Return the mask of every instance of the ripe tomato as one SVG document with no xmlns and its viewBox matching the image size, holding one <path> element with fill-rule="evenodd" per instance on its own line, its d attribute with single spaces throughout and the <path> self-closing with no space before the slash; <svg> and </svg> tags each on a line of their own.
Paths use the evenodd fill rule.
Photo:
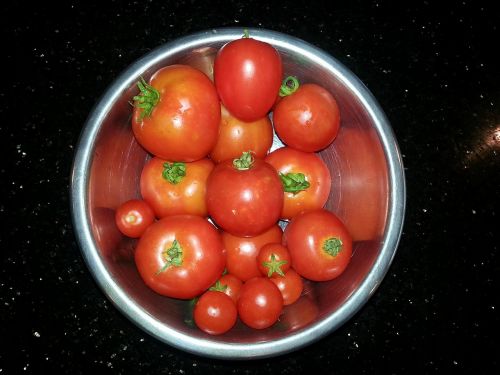
<svg viewBox="0 0 500 375">
<path fill-rule="evenodd" d="M 276 224 L 262 234 L 252 237 L 241 237 L 235 236 L 227 232 L 222 232 L 222 240 L 226 253 L 226 267 L 229 273 L 244 281 L 248 280 L 254 277 L 262 276 L 257 263 L 257 257 L 261 248 L 268 243 L 277 243 L 281 242 L 282 236 L 282 229 Z"/>
<path fill-rule="evenodd" d="M 265 117 L 273 105 L 281 85 L 282 73 L 282 61 L 278 52 L 271 44 L 246 37 L 226 43 L 217 53 L 214 64 L 214 81 L 221 100 L 231 114 L 242 120 L 249 122 Z"/>
<path fill-rule="evenodd" d="M 262 246 L 257 256 L 257 264 L 260 271 L 263 275 L 270 277 L 274 275 L 279 275 L 284 276 L 285 272 L 288 271 L 291 265 L 291 260 L 290 255 L 286 247 L 279 243 L 269 243 Z"/>
<path fill-rule="evenodd" d="M 248 151 L 252 152 L 255 157 L 264 159 L 272 145 L 273 139 L 273 129 L 270 119 L 266 116 L 255 121 L 251 122 L 245 122 L 233 116 L 223 107 L 221 109 L 221 117 L 220 130 L 218 140 L 214 148 L 210 154 L 211 159 L 218 163 L 225 160 L 237 158 L 241 156 L 243 152 Z"/>
<path fill-rule="evenodd" d="M 222 242 L 219 234 L 215 227 L 205 219 L 194 215 L 175 215 L 165 217 L 150 226 L 144 233 L 138 243 L 135 255 L 136 266 L 145 283 L 156 292 L 162 295 L 175 298 L 186 299 L 194 298 L 210 287 L 221 275 L 224 269 L 225 261 Z"/>
<path fill-rule="evenodd" d="M 290 147 L 307 152 L 315 152 L 323 149 L 333 142 L 338 132 L 340 124 L 340 115 L 338 106 L 334 97 L 324 88 L 316 84 L 303 84 L 295 92 L 288 96 L 283 97 L 276 106 L 273 113 L 273 123 L 277 134 L 284 144 Z"/>
<path fill-rule="evenodd" d="M 220 103 L 217 93 L 213 84 L 207 76 L 198 70 L 186 65 L 171 65 L 158 70 L 152 77 L 149 84 L 143 81 L 138 83 L 141 93 L 134 98 L 135 106 L 132 121 L 133 132 L 139 143 L 149 152 L 156 156 L 169 160 L 190 162 L 207 156 L 216 143 L 219 129 L 220 115 Z"/>
<path fill-rule="evenodd" d="M 121 204 L 117 209 L 115 215 L 115 221 L 118 228 L 124 235 L 133 238 L 139 238 L 149 226 L 154 222 L 155 218 L 154 212 L 146 201 L 138 199 L 132 199 Z"/>
<path fill-rule="evenodd" d="M 231 297 L 231 298 L 235 304 L 239 297 L 240 291 L 243 283 L 240 279 L 235 276 L 231 274 L 225 274 L 209 289 L 211 290 L 220 291 Z"/>
<path fill-rule="evenodd" d="M 208 179 L 206 192 L 208 213 L 216 223 L 224 230 L 234 235 L 243 237 L 261 234 L 278 222 L 283 206 L 283 189 L 281 181 L 275 169 L 269 164 L 260 159 L 254 159 L 250 153 L 244 153 L 242 157 L 233 161 L 227 160 L 216 165 Z"/>
<path fill-rule="evenodd" d="M 290 219 L 302 211 L 315 209 L 323 207 L 327 201 L 330 193 L 331 185 L 331 175 L 324 161 L 314 153 L 305 152 L 296 150 L 289 147 L 282 147 L 269 154 L 264 160 L 272 165 L 279 173 L 285 190 L 284 197 L 284 204 L 281 216 L 282 219 Z"/>
<path fill-rule="evenodd" d="M 189 214 L 207 217 L 207 209 L 205 200 L 206 188 L 206 181 L 214 166 L 213 162 L 206 158 L 201 159 L 190 163 L 178 162 L 170 162 L 158 157 L 151 158 L 143 169 L 140 182 L 141 194 L 144 200 L 150 204 L 158 218 L 179 214 Z"/>
<path fill-rule="evenodd" d="M 243 284 L 238 302 L 238 313 L 240 318 L 244 323 L 252 328 L 259 329 L 263 329 L 271 326 L 277 321 L 282 311 L 283 305 L 283 298 L 280 291 L 277 286 L 266 277 L 257 277 L 249 280 Z"/>
<path fill-rule="evenodd" d="M 214 335 L 220 335 L 230 330 L 234 325 L 237 319 L 237 309 L 235 303 L 229 296 L 222 292 L 209 290 L 202 294 L 196 303 L 193 313 L 195 323 L 200 329 L 209 334 Z"/>
<path fill-rule="evenodd" d="M 336 215 L 325 209 L 304 212 L 294 217 L 286 227 L 283 237 L 283 244 L 288 248 L 292 261 L 292 266 L 298 274 L 307 279 L 315 281 L 326 281 L 338 277 L 345 269 L 350 261 L 352 252 L 352 239 L 344 225 Z"/>
<path fill-rule="evenodd" d="M 294 269 L 290 269 L 283 275 L 275 275 L 269 279 L 278 287 L 282 295 L 284 305 L 289 305 L 293 303 L 298 300 L 303 290 L 303 282 L 301 277 Z"/>
</svg>

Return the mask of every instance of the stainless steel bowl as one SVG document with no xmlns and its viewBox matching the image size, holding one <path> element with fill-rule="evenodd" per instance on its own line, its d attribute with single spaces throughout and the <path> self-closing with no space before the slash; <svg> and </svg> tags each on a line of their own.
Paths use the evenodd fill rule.
<svg viewBox="0 0 500 375">
<path fill-rule="evenodd" d="M 148 78 L 160 67 L 176 63 L 190 64 L 211 75 L 214 54 L 224 43 L 241 37 L 242 29 L 224 28 L 197 33 L 175 40 L 156 49 L 134 63 L 113 82 L 93 109 L 83 129 L 75 157 L 71 185 L 72 215 L 76 235 L 89 270 L 106 295 L 121 312 L 142 329 L 167 344 L 203 356 L 231 359 L 247 359 L 273 356 L 296 350 L 333 332 L 350 318 L 368 301 L 382 281 L 396 252 L 403 225 L 405 205 L 405 181 L 400 153 L 389 122 L 374 97 L 354 74 L 333 57 L 312 45 L 285 34 L 259 29 L 249 29 L 251 37 L 273 44 L 282 55 L 285 75 L 296 75 L 301 82 L 316 82 L 327 88 L 337 99 L 341 113 L 341 131 L 332 145 L 320 154 L 329 167 L 332 177 L 332 191 L 326 206 L 343 219 L 355 240 L 352 259 L 346 271 L 338 279 L 322 283 L 307 283 L 304 295 L 296 304 L 286 308 L 278 323 L 266 330 L 253 330 L 239 323 L 227 334 L 220 336 L 209 336 L 189 323 L 189 303 L 159 296 L 144 285 L 130 255 L 135 242 L 122 238 L 113 221 L 114 210 L 122 201 L 139 196 L 139 175 L 148 155 L 136 142 L 131 131 L 131 97 L 137 93 L 136 83 L 140 76 Z"/>
</svg>

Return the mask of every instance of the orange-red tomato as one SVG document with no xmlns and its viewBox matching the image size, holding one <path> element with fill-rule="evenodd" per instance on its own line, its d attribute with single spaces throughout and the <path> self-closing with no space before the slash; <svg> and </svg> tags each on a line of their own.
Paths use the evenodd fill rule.
<svg viewBox="0 0 500 375">
<path fill-rule="evenodd" d="M 209 289 L 211 290 L 220 291 L 226 294 L 236 303 L 239 297 L 240 291 L 243 283 L 240 279 L 235 276 L 231 274 L 225 274 Z"/>
<path fill-rule="evenodd" d="M 235 303 L 229 296 L 222 292 L 209 290 L 202 294 L 196 303 L 193 312 L 193 317 L 196 324 L 202 331 L 212 335 L 220 335 L 230 330 L 234 325 L 237 319 L 237 308 Z"/>
<path fill-rule="evenodd" d="M 289 305 L 293 303 L 298 300 L 303 290 L 303 282 L 301 277 L 294 269 L 290 269 L 282 276 L 277 274 L 269 279 L 278 287 L 282 295 L 284 305 Z"/>
<path fill-rule="evenodd" d="M 115 217 L 116 224 L 119 230 L 125 235 L 132 238 L 139 238 L 149 226 L 154 222 L 155 218 L 153 210 L 148 203 L 143 200 L 137 199 L 132 199 L 121 204 L 116 210 Z"/>
</svg>

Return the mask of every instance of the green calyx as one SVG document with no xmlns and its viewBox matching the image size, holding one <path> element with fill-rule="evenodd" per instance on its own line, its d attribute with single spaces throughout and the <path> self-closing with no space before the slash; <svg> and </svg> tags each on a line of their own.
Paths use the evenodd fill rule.
<svg viewBox="0 0 500 375">
<path fill-rule="evenodd" d="M 335 237 L 330 237 L 332 238 L 327 239 L 323 245 L 323 250 L 327 253 L 332 256 L 337 256 L 342 250 L 343 243 L 340 239 Z"/>
<path fill-rule="evenodd" d="M 282 84 L 280 88 L 279 95 L 280 97 L 284 97 L 293 94 L 298 89 L 300 85 L 299 82 L 297 78 L 293 76 L 289 76 L 283 80 Z"/>
<path fill-rule="evenodd" d="M 155 274 L 159 274 L 163 272 L 171 266 L 176 266 L 178 267 L 182 265 L 183 261 L 183 252 L 181 247 L 178 241 L 174 239 L 171 246 L 165 249 L 162 253 L 163 258 L 166 264 Z"/>
<path fill-rule="evenodd" d="M 159 91 L 149 84 L 141 77 L 140 81 L 136 83 L 141 93 L 133 97 L 134 102 L 134 106 L 140 109 L 140 114 L 139 118 L 141 121 L 145 117 L 149 117 L 160 99 L 160 95 Z"/>
<path fill-rule="evenodd" d="M 236 169 L 241 170 L 247 170 L 251 168 L 254 162 L 254 158 L 251 151 L 247 151 L 249 152 L 243 152 L 242 156 L 240 158 L 236 159 L 233 160 L 233 165 Z"/>
<path fill-rule="evenodd" d="M 172 184 L 177 184 L 182 181 L 182 180 L 186 175 L 186 167 L 185 163 L 181 162 L 177 162 L 171 163 L 165 162 L 163 165 L 164 169 L 162 173 L 162 177 L 166 180 Z"/>
<path fill-rule="evenodd" d="M 286 173 L 288 174 L 279 173 L 285 192 L 289 192 L 294 194 L 294 195 L 310 187 L 310 183 L 306 179 L 305 175 L 302 173 Z"/>
<path fill-rule="evenodd" d="M 270 261 L 264 262 L 262 263 L 264 267 L 268 268 L 268 271 L 267 276 L 270 277 L 275 273 L 276 273 L 281 276 L 285 276 L 283 270 L 280 268 L 288 262 L 285 260 L 278 261 L 276 258 L 275 254 L 271 254 Z"/>
<path fill-rule="evenodd" d="M 248 29 L 244 29 L 244 32 L 242 38 L 247 38 L 251 37 L 249 35 L 249 31 Z"/>
<path fill-rule="evenodd" d="M 215 284 L 209 288 L 209 290 L 214 291 L 216 291 L 223 292 L 227 290 L 228 286 L 224 284 L 224 285 L 219 281 L 221 280 L 217 280 Z"/>
</svg>

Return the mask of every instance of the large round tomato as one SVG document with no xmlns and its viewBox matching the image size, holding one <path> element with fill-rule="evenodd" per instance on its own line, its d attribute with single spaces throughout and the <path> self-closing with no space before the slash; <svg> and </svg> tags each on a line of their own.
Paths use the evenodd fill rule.
<svg viewBox="0 0 500 375">
<path fill-rule="evenodd" d="M 234 161 L 228 160 L 220 163 L 214 168 L 207 181 L 207 206 L 209 214 L 212 218 L 223 230 L 240 237 L 254 236 L 262 233 L 278 222 L 283 206 L 283 189 L 281 181 L 275 169 L 269 164 L 260 159 L 254 159 L 250 153 L 244 153 L 243 157 Z"/>
<path fill-rule="evenodd" d="M 252 122 L 245 122 L 233 116 L 223 106 L 221 109 L 221 116 L 220 131 L 217 143 L 210 154 L 211 159 L 218 163 L 225 160 L 237 158 L 241 156 L 243 152 L 248 151 L 252 152 L 255 157 L 264 159 L 272 145 L 273 139 L 273 130 L 271 122 L 268 116 L 262 118 Z"/>
<path fill-rule="evenodd" d="M 297 89 L 294 93 L 281 99 L 274 109 L 273 116 L 273 123 L 277 134 L 284 144 L 296 149 L 307 152 L 315 152 L 323 149 L 333 142 L 338 132 L 340 124 L 340 112 L 335 98 L 324 88 L 316 84 L 304 84 Z"/>
<path fill-rule="evenodd" d="M 140 185 L 142 198 L 154 209 L 157 218 L 178 214 L 190 214 L 202 216 L 207 216 L 207 211 L 205 199 L 207 179 L 214 166 L 213 162 L 206 158 L 201 159 L 190 163 L 178 162 L 170 162 L 155 156 L 144 167 L 141 176 Z"/>
<path fill-rule="evenodd" d="M 292 266 L 298 274 L 307 279 L 314 281 L 326 281 L 338 277 L 346 268 L 351 259 L 352 251 L 352 239 L 344 225 L 336 215 L 325 209 L 304 212 L 294 217 L 286 227 L 283 237 L 283 242 L 288 248 L 292 261 Z"/>
<path fill-rule="evenodd" d="M 214 82 L 222 102 L 233 115 L 244 121 L 255 121 L 267 115 L 275 101 L 281 85 L 282 75 L 282 62 L 278 51 L 270 44 L 250 38 L 246 37 L 226 43 L 217 53 L 214 64 Z"/>
<path fill-rule="evenodd" d="M 152 77 L 149 84 L 143 81 L 138 83 L 141 93 L 134 98 L 135 105 L 132 121 L 133 132 L 137 140 L 148 152 L 165 159 L 175 161 L 194 161 L 207 156 L 216 143 L 219 129 L 220 115 L 220 103 L 217 93 L 213 84 L 207 76 L 198 70 L 186 65 L 171 65 L 158 70 Z"/>
<path fill-rule="evenodd" d="M 135 259 L 137 268 L 142 278 L 147 285 L 156 292 L 162 295 L 175 298 L 186 299 L 194 298 L 210 287 L 222 274 L 225 264 L 222 241 L 216 228 L 204 218 L 192 215 L 176 215 L 163 218 L 150 226 L 141 237 L 136 248 Z"/>
<path fill-rule="evenodd" d="M 331 183 L 331 175 L 324 161 L 314 153 L 305 152 L 296 150 L 289 147 L 284 147 L 276 150 L 271 153 L 266 157 L 265 161 L 272 165 L 279 173 L 284 187 L 284 204 L 281 218 L 286 219 L 290 219 L 302 211 L 320 208 L 324 206 L 328 199 L 330 193 Z"/>
</svg>

